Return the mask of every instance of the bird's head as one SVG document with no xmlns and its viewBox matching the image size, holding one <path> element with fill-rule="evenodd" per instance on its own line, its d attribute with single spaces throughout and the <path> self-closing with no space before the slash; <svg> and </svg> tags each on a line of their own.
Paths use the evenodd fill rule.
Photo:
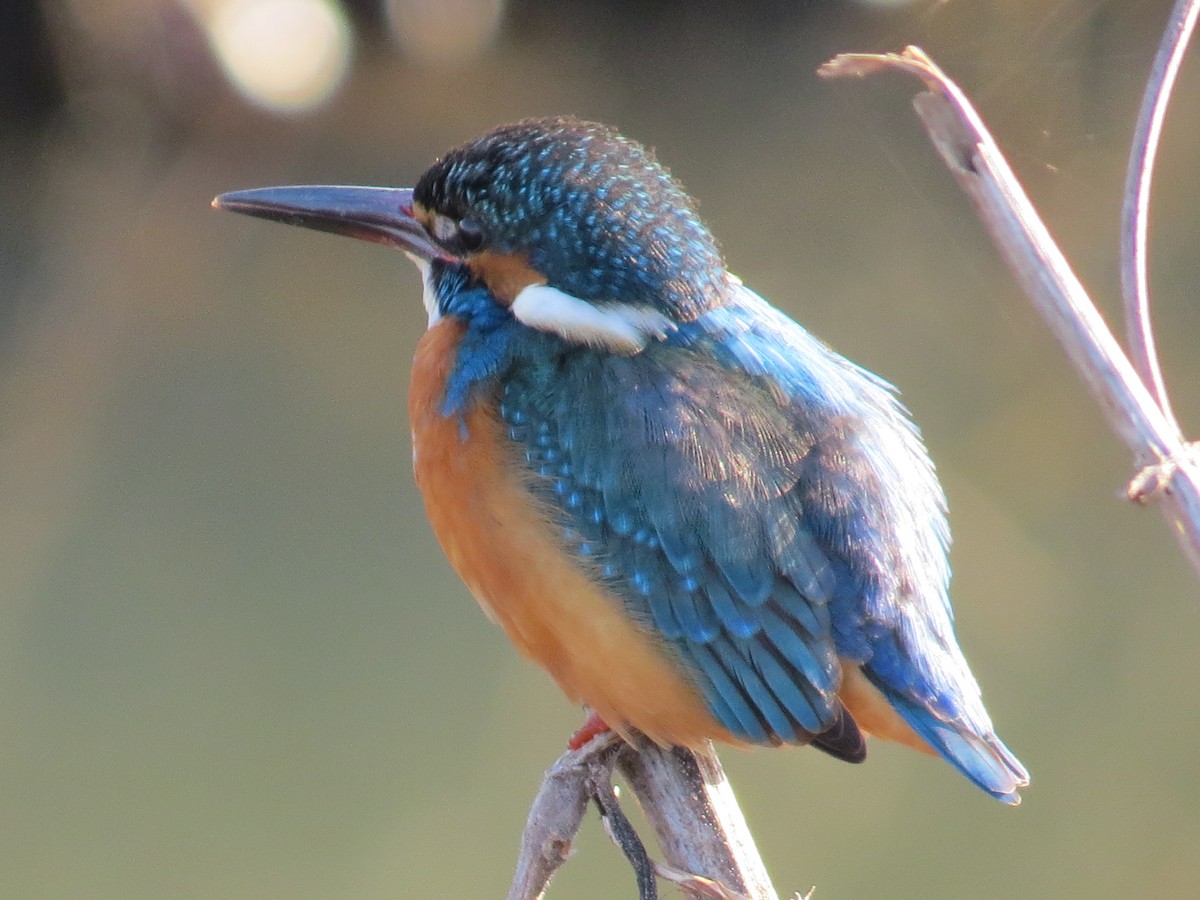
<svg viewBox="0 0 1200 900">
<path fill-rule="evenodd" d="M 566 118 L 528 120 L 501 127 L 448 153 L 422 175 L 414 189 L 315 186 L 269 188 L 223 194 L 213 205 L 257 216 L 389 244 L 406 251 L 424 274 L 430 319 L 458 312 L 450 286 L 486 287 L 491 301 L 526 326 L 578 342 L 633 353 L 720 302 L 728 280 L 716 242 L 697 214 L 692 200 L 646 148 L 603 125 Z"/>
</svg>

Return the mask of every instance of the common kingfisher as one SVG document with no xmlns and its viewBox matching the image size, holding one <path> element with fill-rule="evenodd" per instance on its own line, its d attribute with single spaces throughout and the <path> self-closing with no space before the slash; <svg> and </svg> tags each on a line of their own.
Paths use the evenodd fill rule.
<svg viewBox="0 0 1200 900">
<path fill-rule="evenodd" d="M 731 275 L 693 200 L 648 149 L 601 124 L 560 116 L 508 124 L 445 154 L 409 189 L 330 186 L 274 187 L 223 194 L 213 205 L 251 215 L 386 244 L 403 250 L 420 271 L 429 327 L 417 345 L 409 392 L 415 476 L 433 529 L 455 572 L 522 653 L 544 667 L 568 695 L 621 734 L 639 732 L 661 745 L 697 746 L 709 739 L 739 745 L 812 745 L 843 761 L 863 761 L 867 733 L 939 755 L 992 796 L 1015 806 L 1029 774 L 998 737 L 952 630 L 945 498 L 919 433 L 888 383 L 840 356 Z"/>
</svg>

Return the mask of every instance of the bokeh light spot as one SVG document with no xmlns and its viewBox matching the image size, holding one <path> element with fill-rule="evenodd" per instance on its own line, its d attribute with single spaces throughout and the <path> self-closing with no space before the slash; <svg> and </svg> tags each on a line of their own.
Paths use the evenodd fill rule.
<svg viewBox="0 0 1200 900">
<path fill-rule="evenodd" d="M 341 7 L 331 0 L 224 0 L 213 9 L 208 24 L 213 51 L 227 77 L 240 94 L 253 104 L 278 112 L 302 112 L 316 107 L 329 99 L 342 83 L 349 65 L 352 49 L 351 30 Z"/>
</svg>

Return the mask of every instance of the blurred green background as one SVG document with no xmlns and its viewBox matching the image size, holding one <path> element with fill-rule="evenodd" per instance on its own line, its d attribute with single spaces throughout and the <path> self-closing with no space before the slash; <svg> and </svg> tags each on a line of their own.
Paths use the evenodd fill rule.
<svg viewBox="0 0 1200 900">
<path fill-rule="evenodd" d="M 610 121 L 653 147 L 698 198 L 736 273 L 837 348 L 901 386 L 939 465 L 951 503 L 958 630 L 1002 735 L 1034 773 L 1019 810 L 992 803 L 944 765 L 896 747 L 874 744 L 866 766 L 848 767 L 815 752 L 726 752 L 724 761 L 780 891 L 817 889 L 816 898 L 1193 897 L 1200 882 L 1200 720 L 1197 585 L 1160 516 L 1119 500 L 1131 462 L 994 252 L 909 111 L 915 84 L 898 79 L 822 83 L 813 70 L 835 52 L 923 45 L 973 96 L 1097 301 L 1118 320 L 1115 241 L 1126 150 L 1142 85 L 1170 4 L 1162 0 L 985 0 L 897 4 L 420 0 L 11 0 L 0 17 L 0 897 L 23 898 L 362 898 L 503 895 L 530 797 L 581 715 L 489 625 L 450 572 L 425 524 L 411 476 L 404 400 L 408 362 L 424 323 L 416 277 L 402 256 L 371 246 L 213 212 L 207 201 L 220 190 L 299 182 L 410 184 L 438 153 L 507 119 L 564 112 Z M 1199 216 L 1194 199 L 1200 151 L 1200 69 L 1184 71 L 1158 178 L 1151 259 L 1162 354 L 1182 421 L 1200 423 Z M 591 819 L 551 897 L 634 896 L 630 872 Z"/>
</svg>

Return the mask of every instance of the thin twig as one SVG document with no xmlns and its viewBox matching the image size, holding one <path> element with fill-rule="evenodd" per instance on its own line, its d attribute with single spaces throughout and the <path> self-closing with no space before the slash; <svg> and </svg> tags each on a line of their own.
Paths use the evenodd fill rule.
<svg viewBox="0 0 1200 900">
<path fill-rule="evenodd" d="M 1111 426 L 1133 452 L 1138 471 L 1127 490 L 1134 501 L 1158 500 L 1192 566 L 1200 576 L 1200 461 L 1175 424 L 1162 411 L 1120 347 L 1031 204 L 979 116 L 961 90 L 918 48 L 909 47 L 901 54 L 849 54 L 836 57 L 818 70 L 823 77 L 862 75 L 884 70 L 899 70 L 923 79 L 929 91 L 916 97 L 913 103 L 933 142 L 970 199 L 1004 257 L 1094 395 Z"/>
<path fill-rule="evenodd" d="M 1166 113 L 1177 76 L 1200 11 L 1200 0 L 1178 0 L 1158 50 L 1141 104 L 1127 173 L 1122 213 L 1120 267 L 1127 333 L 1132 361 L 1168 421 L 1178 430 L 1157 356 L 1151 321 L 1147 266 L 1147 245 L 1149 210 L 1154 167 Z"/>
</svg>

